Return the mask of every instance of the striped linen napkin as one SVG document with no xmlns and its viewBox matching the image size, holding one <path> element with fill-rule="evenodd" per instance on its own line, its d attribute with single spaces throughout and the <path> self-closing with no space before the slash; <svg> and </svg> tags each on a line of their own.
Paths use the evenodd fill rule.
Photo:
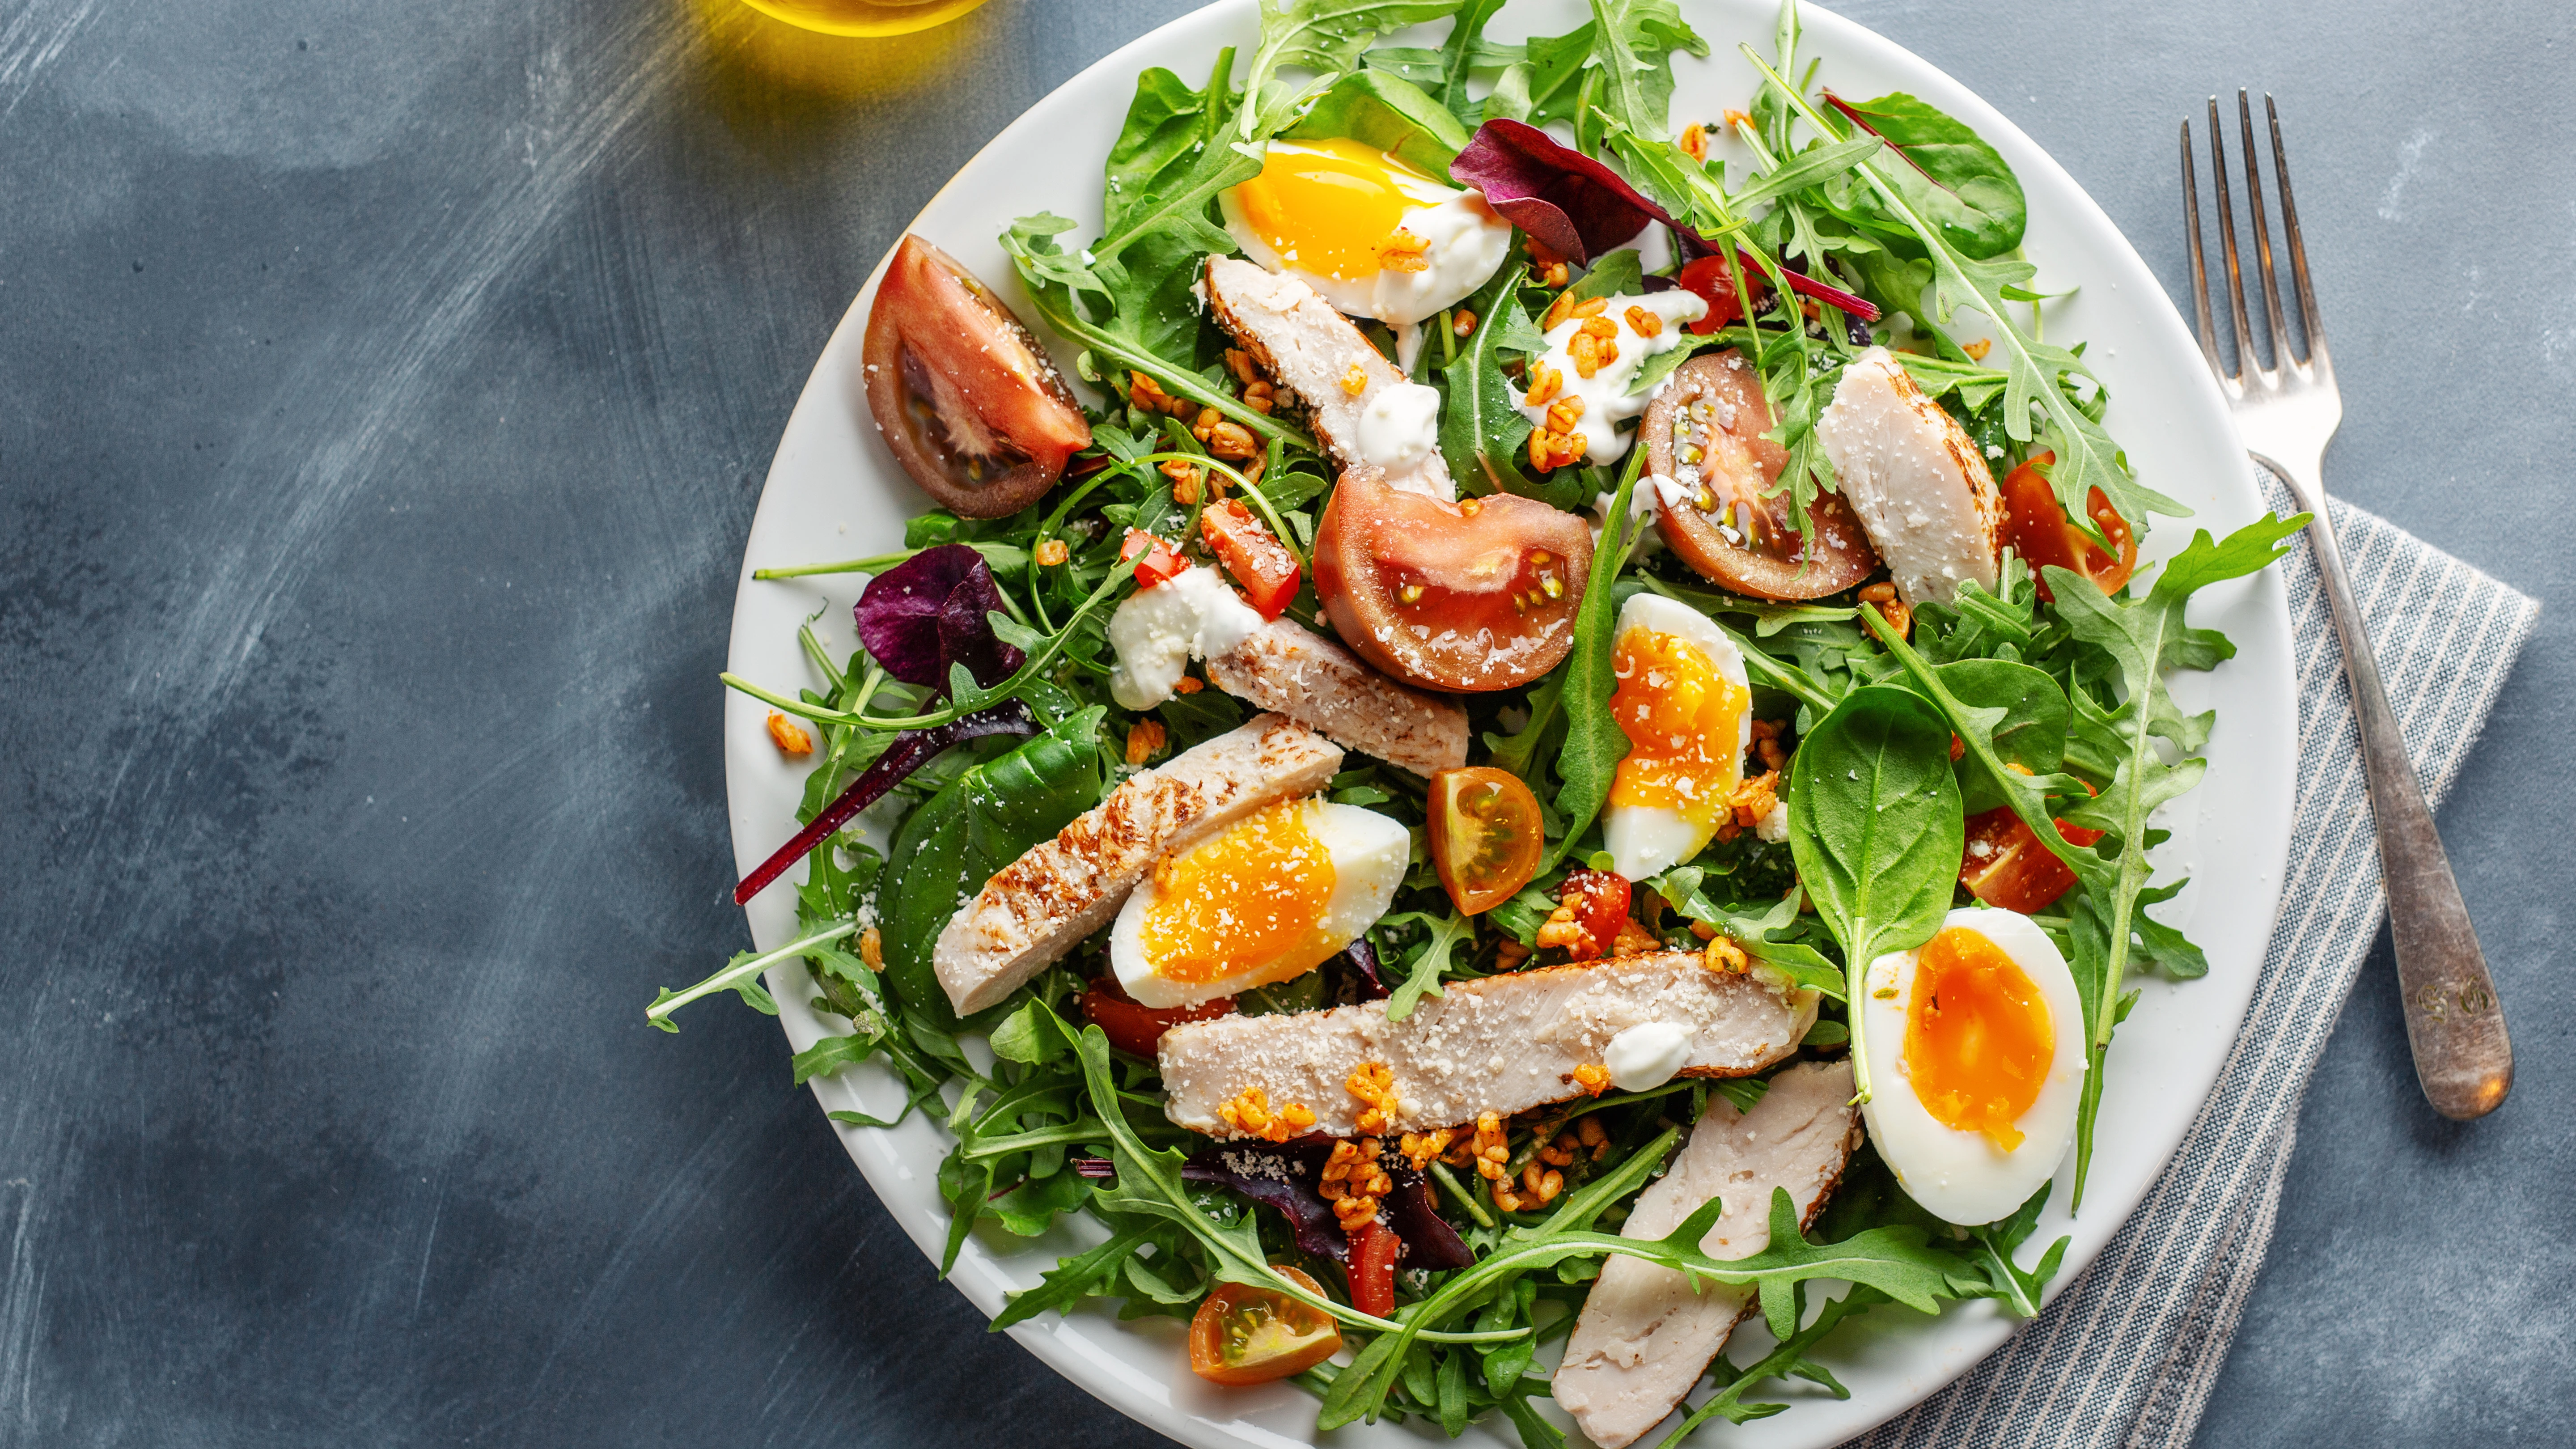
<svg viewBox="0 0 2576 1449">
<path fill-rule="evenodd" d="M 1978 1367 L 1913 1410 L 1855 1442 L 1871 1449 L 2039 1449 L 2184 1449 L 2190 1442 L 2268 1250 L 2306 1086 L 2379 925 L 2384 906 L 2356 728 L 2330 613 L 2312 553 L 2302 546 L 2283 560 L 2294 635 L 2302 749 L 2282 907 L 2247 1020 L 2217 1084 L 2163 1176 L 2085 1275 Z M 2539 603 L 2369 513 L 2337 502 L 2332 513 L 2411 757 L 2436 804 L 2453 781 L 2538 616 Z M 2256 470 L 2267 500 L 2284 515 L 2295 507 L 2279 482 Z"/>
</svg>

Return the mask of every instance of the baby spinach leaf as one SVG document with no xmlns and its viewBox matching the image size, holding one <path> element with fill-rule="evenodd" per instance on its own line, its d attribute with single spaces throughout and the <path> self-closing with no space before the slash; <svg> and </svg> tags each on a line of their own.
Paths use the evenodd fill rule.
<svg viewBox="0 0 2576 1449">
<path fill-rule="evenodd" d="M 886 975 L 901 1003 L 947 1031 L 958 1023 L 932 967 L 932 948 L 954 912 L 996 872 L 1099 801 L 1102 783 L 1096 738 L 1105 710 L 1095 705 L 999 757 L 966 770 L 907 819 L 889 851 L 881 900 Z"/>
<path fill-rule="evenodd" d="M 1222 134 L 1232 103 L 1227 78 L 1234 52 L 1222 51 L 1206 91 L 1194 91 L 1173 72 L 1157 67 L 1142 72 L 1124 124 L 1109 153 L 1105 174 L 1103 241 L 1093 249 L 1094 260 L 1119 257 L 1135 239 L 1159 230 L 1184 243 L 1181 250 L 1189 254 L 1234 252 L 1232 237 L 1211 221 L 1207 210 L 1218 192 L 1258 172 L 1260 163 L 1223 145 Z"/>
<path fill-rule="evenodd" d="M 1376 69 L 1348 73 L 1332 84 L 1303 116 L 1280 134 L 1291 139 L 1348 138 L 1386 152 L 1434 178 L 1445 178 L 1451 162 L 1470 139 L 1470 131 L 1440 102 L 1409 81 Z"/>
<path fill-rule="evenodd" d="M 1942 228 L 1945 239 L 1971 260 L 1995 257 L 2020 245 L 2027 220 L 2024 193 L 2008 163 L 1970 127 L 1918 98 L 1902 92 L 1854 103 L 1827 93 L 1827 102 L 1845 117 L 1884 142 L 1909 164 L 1886 172 L 1920 214 Z"/>
<path fill-rule="evenodd" d="M 1997 757 L 2006 764 L 2020 764 L 2036 776 L 2056 773 L 2063 758 L 2071 713 L 2066 695 L 2051 676 L 2031 666 L 1997 659 L 1962 659 L 1936 667 L 1943 684 L 1961 702 L 1985 721 Z M 1958 762 L 1965 811 L 1973 815 L 2005 803 L 2006 787 L 1990 778 L 1981 753 Z"/>
<path fill-rule="evenodd" d="M 1881 954 L 1918 947 L 1936 932 L 1951 900 L 1965 841 L 1961 797 L 1948 755 L 1951 730 L 1931 704 L 1907 689 L 1875 685 L 1854 690 L 1807 735 L 1792 758 L 1787 807 L 1790 841 L 1799 876 L 1846 956 L 1849 1000 L 1858 1000 L 1868 968 Z M 1861 1013 L 1853 1014 L 1854 1062 L 1858 1101 L 1870 1096 Z"/>
</svg>

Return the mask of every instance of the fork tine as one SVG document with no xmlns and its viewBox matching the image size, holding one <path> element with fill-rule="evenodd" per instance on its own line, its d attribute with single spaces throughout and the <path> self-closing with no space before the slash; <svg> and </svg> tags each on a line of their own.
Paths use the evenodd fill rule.
<svg viewBox="0 0 2576 1449">
<path fill-rule="evenodd" d="M 2204 257 L 2202 228 L 2191 134 L 2187 116 L 2181 124 L 2180 139 L 2181 168 L 2188 239 L 2188 255 L 2192 294 L 2195 305 L 2197 337 L 2205 358 L 2214 375 L 2223 375 L 2217 349 L 2216 334 L 2209 296 Z"/>
<path fill-rule="evenodd" d="M 2286 321 L 2276 277 L 2247 90 L 2239 88 L 2240 127 L 2250 211 L 2274 368 L 2288 366 L 2292 356 Z"/>
<path fill-rule="evenodd" d="M 2241 378 L 2256 368 L 2249 314 L 2245 303 L 2237 234 L 2234 227 L 2221 122 L 2217 99 L 2213 94 L 2207 104 L 2213 172 L 2218 208 L 2219 226 L 2223 235 L 2223 251 L 2228 297 L 2235 335 L 2237 366 L 2235 376 Z"/>
<path fill-rule="evenodd" d="M 2285 237 L 2307 345 L 2308 362 L 2315 366 L 2325 355 L 2325 338 L 2305 253 L 2303 236 L 2295 206 L 2277 112 L 2272 96 L 2267 91 L 2266 108 L 2274 155 L 2275 173 L 2281 196 Z"/>
</svg>

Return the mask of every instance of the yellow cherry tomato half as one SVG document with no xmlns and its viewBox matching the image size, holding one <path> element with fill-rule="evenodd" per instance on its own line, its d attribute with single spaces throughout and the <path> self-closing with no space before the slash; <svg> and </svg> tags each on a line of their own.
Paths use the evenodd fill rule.
<svg viewBox="0 0 2576 1449">
<path fill-rule="evenodd" d="M 1230 1283 L 1220 1285 L 1198 1308 L 1189 1333 L 1190 1367 L 1202 1378 L 1227 1386 L 1248 1386 L 1293 1376 L 1319 1364 L 1341 1348 L 1341 1339 L 1333 1319 L 1318 1308 L 1273 1289 Z M 1325 1291 L 1307 1273 L 1282 1265 L 1277 1272 L 1321 1298 Z"/>
<path fill-rule="evenodd" d="M 1516 895 L 1538 873 L 1544 853 L 1544 830 L 1539 804 L 1529 787 L 1511 773 L 1490 766 L 1441 770 L 1429 781 L 1429 848 L 1438 876 L 1460 911 L 1471 915 L 1491 909 Z"/>
</svg>

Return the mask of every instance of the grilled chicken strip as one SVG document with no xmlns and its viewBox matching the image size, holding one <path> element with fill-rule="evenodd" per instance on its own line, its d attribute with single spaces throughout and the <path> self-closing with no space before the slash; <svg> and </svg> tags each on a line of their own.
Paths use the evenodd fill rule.
<svg viewBox="0 0 2576 1449">
<path fill-rule="evenodd" d="M 1397 683 L 1334 643 L 1284 617 L 1270 622 L 1234 647 L 1211 654 L 1205 663 L 1209 683 L 1260 708 L 1280 712 L 1340 743 L 1421 776 L 1464 765 L 1469 739 L 1466 711 L 1453 700 Z"/>
<path fill-rule="evenodd" d="M 1364 422 L 1373 406 L 1390 401 L 1389 394 L 1402 387 L 1425 393 L 1371 345 L 1356 327 L 1302 281 L 1274 274 L 1240 258 L 1210 257 L 1204 282 L 1215 318 L 1269 376 L 1295 393 L 1305 404 L 1314 433 L 1339 469 L 1370 461 L 1388 469 L 1388 481 L 1397 488 L 1455 502 L 1456 487 L 1436 446 L 1408 465 L 1390 457 L 1372 457 L 1365 443 Z M 1350 387 L 1356 369 L 1359 388 Z"/>
<path fill-rule="evenodd" d="M 1862 1138 L 1849 1063 L 1797 1064 L 1774 1076 L 1763 1099 L 1741 1116 L 1722 1096 L 1715 1096 L 1670 1171 L 1644 1191 L 1622 1231 L 1629 1238 L 1663 1238 L 1712 1196 L 1723 1199 L 1724 1216 L 1701 1242 L 1701 1250 L 1718 1259 L 1748 1258 L 1769 1246 L 1769 1209 L 1775 1186 L 1787 1189 L 1805 1224 L 1812 1223 Z M 1553 1395 L 1599 1449 L 1622 1449 L 1663 1421 L 1699 1379 L 1757 1296 L 1751 1286 L 1711 1284 L 1695 1291 L 1686 1275 L 1633 1257 L 1611 1256 L 1585 1302 L 1553 1382 Z"/>
<path fill-rule="evenodd" d="M 1610 1040 L 1627 1027 L 1653 1022 L 1676 1024 L 1691 1034 L 1681 1076 L 1747 1076 L 1786 1057 L 1815 1019 L 1813 991 L 1778 992 L 1753 977 L 1709 969 L 1698 952 L 1659 952 L 1600 962 L 1510 973 L 1447 985 L 1445 996 L 1425 998 L 1402 1023 L 1388 1020 L 1384 1001 L 1284 1015 L 1230 1016 L 1172 1027 L 1163 1038 L 1158 1059 L 1171 1121 L 1217 1138 L 1237 1135 L 1218 1110 L 1249 1088 L 1261 1088 L 1274 1110 L 1296 1102 L 1315 1113 L 1314 1131 L 1352 1136 L 1365 1105 L 1346 1084 L 1363 1065 L 1386 1066 L 1398 1097 L 1387 1131 L 1420 1131 L 1467 1122 L 1487 1111 L 1509 1114 L 1587 1094 L 1577 1068 L 1602 1068 Z"/>
<path fill-rule="evenodd" d="M 1120 784 L 1105 801 L 995 875 L 951 921 L 935 945 L 933 965 L 941 985 L 960 1015 L 992 1005 L 1107 923 L 1160 857 L 1198 844 L 1270 804 L 1319 792 L 1340 768 L 1345 752 L 1319 734 L 1278 714 L 1261 714 L 1232 732 L 1216 737 Z"/>
<path fill-rule="evenodd" d="M 1955 420 L 1937 403 L 1927 398 L 1884 347 L 1873 347 L 1846 366 L 1832 400 L 1815 422 L 1815 433 L 1839 477 L 1839 488 L 1890 571 L 1897 590 L 1909 607 L 1953 600 L 1961 584 L 1972 579 L 1988 590 L 1996 586 L 2001 545 L 2001 502 L 1984 458 Z"/>
</svg>

